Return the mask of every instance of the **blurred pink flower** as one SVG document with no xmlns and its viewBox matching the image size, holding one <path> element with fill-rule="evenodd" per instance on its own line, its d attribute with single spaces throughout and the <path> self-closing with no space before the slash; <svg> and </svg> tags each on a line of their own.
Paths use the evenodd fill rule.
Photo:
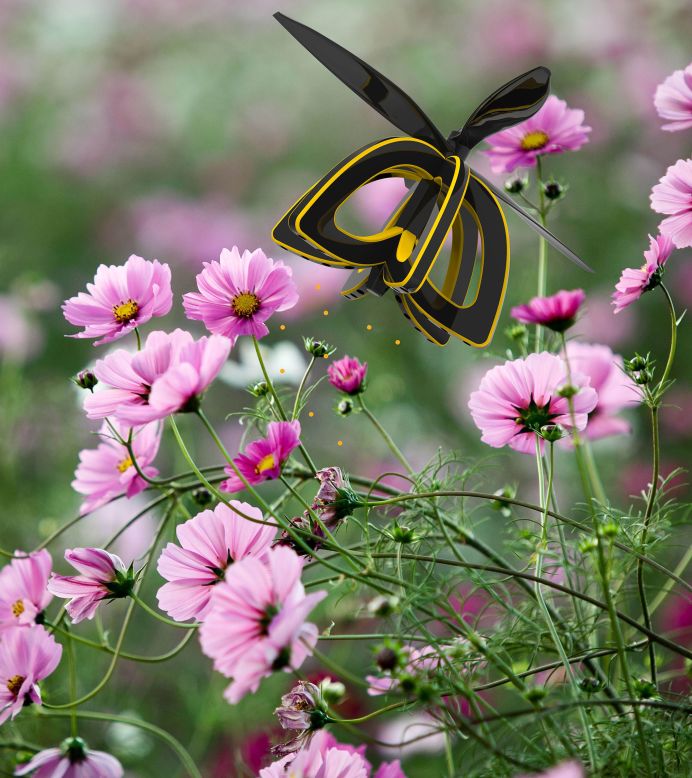
<svg viewBox="0 0 692 778">
<path fill-rule="evenodd" d="M 420 676 L 426 673 L 433 672 L 440 666 L 441 656 L 444 650 L 442 646 L 425 645 L 419 648 L 408 647 L 402 650 L 407 657 L 405 668 L 394 668 L 394 674 L 388 673 L 378 676 L 368 675 L 365 679 L 368 683 L 367 693 L 371 696 L 375 696 L 395 691 L 401 683 L 396 676 L 397 669 L 410 676 Z"/>
<path fill-rule="evenodd" d="M 297 420 L 290 422 L 270 422 L 267 426 L 267 437 L 254 441 L 247 446 L 244 452 L 233 459 L 234 464 L 250 485 L 254 485 L 280 476 L 282 466 L 293 450 L 300 445 L 301 424 Z M 220 484 L 220 490 L 228 492 L 237 492 L 245 488 L 245 484 L 232 467 L 227 466 L 224 471 L 229 475 L 228 479 Z"/>
<path fill-rule="evenodd" d="M 652 472 L 650 461 L 639 460 L 629 463 L 620 469 L 618 481 L 621 490 L 624 495 L 634 497 L 640 497 L 650 489 Z M 666 493 L 673 493 L 677 496 L 687 493 L 689 486 L 688 474 L 685 469 L 686 462 L 663 460 L 660 466 L 660 483 L 666 482 Z"/>
<path fill-rule="evenodd" d="M 81 292 L 75 297 L 68 299 L 62 306 L 65 317 L 72 325 L 84 327 L 84 331 L 70 336 L 77 338 L 101 338 L 93 344 L 100 345 L 120 338 L 147 322 L 154 316 L 162 316 L 168 313 L 172 306 L 171 273 L 168 265 L 131 255 L 124 265 L 116 266 L 99 265 L 93 284 L 87 284 L 88 293 Z"/>
<path fill-rule="evenodd" d="M 240 253 L 235 245 L 231 250 L 225 249 L 221 252 L 220 260 L 204 264 L 204 269 L 197 277 L 198 293 L 187 293 L 182 297 L 187 318 L 202 321 L 211 332 L 228 337 L 233 345 L 239 336 L 250 335 L 260 339 L 270 333 L 265 323 L 273 313 L 291 308 L 298 302 L 298 293 L 291 277 L 291 270 L 281 262 L 267 257 L 261 249 Z"/>
<path fill-rule="evenodd" d="M 41 332 L 28 316 L 23 305 L 14 297 L 7 295 L 0 295 L 0 358 L 17 363 L 23 363 L 35 355 L 40 349 L 43 339 Z"/>
<path fill-rule="evenodd" d="M 630 341 L 637 330 L 638 324 L 635 310 L 626 310 L 615 316 L 612 304 L 612 299 L 609 292 L 590 292 L 584 307 L 584 313 L 579 318 L 572 330 L 572 336 L 588 340 L 597 340 L 611 347 L 616 347 L 627 341 Z"/>
<path fill-rule="evenodd" d="M 14 719 L 26 704 L 30 703 L 41 704 L 41 697 L 38 682 L 49 676 L 59 664 L 63 649 L 42 626 L 34 626 L 28 629 L 15 628 L 4 633 L 0 645 L 0 726 L 10 717 Z"/>
<path fill-rule="evenodd" d="M 35 754 L 30 761 L 17 767 L 14 772 L 14 776 L 24 776 L 32 773 L 34 778 L 83 778 L 122 778 L 124 772 L 121 764 L 115 757 L 104 752 L 89 750 L 81 738 L 73 737 L 64 741 L 60 748 L 53 748 L 45 749 Z"/>
<path fill-rule="evenodd" d="M 364 384 L 367 372 L 367 362 L 361 363 L 357 358 L 346 355 L 342 358 L 333 362 L 329 365 L 327 370 L 329 381 L 334 387 L 349 395 L 356 395 L 364 391 Z"/>
<path fill-rule="evenodd" d="M 52 566 L 52 560 L 48 551 L 45 549 L 22 558 L 15 558 L 0 571 L 0 634 L 11 628 L 21 625 L 34 625 L 37 616 L 50 604 L 52 597 L 46 587 Z M 19 556 L 24 552 L 18 551 L 14 555 Z"/>
<path fill-rule="evenodd" d="M 477 391 L 471 394 L 468 405 L 475 424 L 482 432 L 481 440 L 490 446 L 498 448 L 507 445 L 517 451 L 530 454 L 535 453 L 535 433 L 544 426 L 558 424 L 568 428 L 573 425 L 568 400 L 557 393 L 568 382 L 564 363 L 557 355 L 542 352 L 496 366 L 486 373 Z M 573 398 L 576 429 L 582 430 L 586 426 L 588 415 L 596 406 L 597 395 L 594 389 L 590 388 L 586 377 L 573 373 L 571 382 L 578 390 Z M 541 438 L 540 445 L 543 450 L 544 442 Z"/>
<path fill-rule="evenodd" d="M 352 198 L 354 209 L 361 218 L 367 227 L 375 233 L 380 231 L 393 214 L 400 203 L 408 193 L 405 181 L 399 177 L 391 177 L 374 181 L 360 188 L 353 193 Z"/>
<path fill-rule="evenodd" d="M 566 352 L 571 370 L 590 379 L 590 386 L 598 393 L 598 400 L 594 409 L 589 413 L 588 422 L 584 432 L 585 437 L 594 440 L 615 435 L 629 434 L 631 428 L 628 422 L 617 415 L 624 408 L 638 405 L 642 400 L 636 384 L 624 371 L 622 357 L 613 353 L 608 346 L 571 341 L 567 343 Z"/>
<path fill-rule="evenodd" d="M 132 585 L 132 580 L 121 558 L 102 549 L 96 548 L 76 548 L 65 550 L 65 559 L 81 574 L 76 576 L 64 576 L 53 573 L 48 584 L 49 591 L 56 596 L 70 600 L 64 607 L 75 625 L 85 619 L 91 620 L 102 601 L 119 597 L 127 596 Z"/>
<path fill-rule="evenodd" d="M 265 558 L 246 557 L 228 568 L 224 579 L 214 587 L 210 611 L 200 629 L 202 651 L 214 660 L 214 669 L 233 679 L 224 696 L 233 705 L 249 692 L 256 691 L 262 678 L 269 676 L 273 671 L 298 669 L 315 645 L 318 633 L 315 625 L 304 622 L 307 615 L 328 594 L 323 591 L 306 594 L 301 579 L 303 561 L 296 553 L 286 547 L 276 547 L 267 551 Z"/>
<path fill-rule="evenodd" d="M 677 248 L 683 248 L 692 246 L 692 159 L 681 159 L 667 169 L 666 173 L 652 189 L 650 197 L 651 207 L 656 213 L 669 214 L 659 225 L 660 232 L 671 239 Z"/>
<path fill-rule="evenodd" d="M 692 128 L 692 62 L 683 70 L 676 70 L 670 75 L 657 87 L 654 99 L 656 110 L 661 118 L 668 120 L 666 124 L 662 125 L 662 130 L 673 131 L 678 131 Z"/>
<path fill-rule="evenodd" d="M 529 303 L 511 308 L 511 315 L 520 322 L 527 324 L 539 324 L 557 332 L 563 332 L 574 324 L 580 308 L 585 299 L 585 294 L 582 289 L 568 291 L 562 290 L 551 296 L 545 297 L 534 297 Z"/>
<path fill-rule="evenodd" d="M 442 751 L 445 746 L 445 737 L 443 725 L 425 710 L 415 709 L 409 713 L 394 717 L 378 728 L 376 735 L 378 740 L 391 744 L 404 744 L 394 749 L 388 747 L 384 753 L 396 754 L 400 759 L 418 754 L 434 754 Z"/>
<path fill-rule="evenodd" d="M 244 515 L 264 522 L 261 510 L 246 503 L 231 501 L 231 508 L 221 502 L 214 510 L 203 511 L 177 527 L 176 532 L 180 545 L 169 543 L 161 553 L 157 566 L 159 574 L 168 581 L 157 592 L 159 607 L 175 620 L 182 621 L 193 618 L 202 620 L 208 612 L 213 586 L 223 580 L 227 567 L 248 556 L 262 557 L 271 545 L 276 534 L 276 525 L 250 522 Z"/>
<path fill-rule="evenodd" d="M 655 288 L 660 282 L 665 264 L 674 248 L 672 239 L 660 234 L 655 238 L 649 235 L 650 243 L 649 249 L 644 252 L 645 262 L 639 269 L 627 268 L 623 270 L 612 297 L 614 312 L 618 313 L 633 303 L 645 292 Z"/>
<path fill-rule="evenodd" d="M 543 772 L 536 774 L 520 776 L 517 778 L 585 778 L 585 774 L 582 765 L 571 760 L 570 762 L 563 762 Z"/>
<path fill-rule="evenodd" d="M 566 102 L 551 94 L 537 113 L 526 121 L 490 136 L 487 140 L 491 147 L 484 152 L 490 158 L 493 173 L 510 173 L 518 167 L 534 167 L 538 156 L 577 150 L 587 142 L 591 128 L 583 124 L 585 113 L 581 110 L 568 108 Z"/>
<path fill-rule="evenodd" d="M 692 392 L 689 385 L 676 383 L 666 394 L 660 413 L 661 425 L 670 437 L 679 439 L 692 438 Z"/>
<path fill-rule="evenodd" d="M 146 488 L 147 483 L 137 472 L 127 447 L 114 438 L 113 433 L 105 422 L 99 433 L 103 440 L 95 449 L 85 449 L 80 452 L 78 465 L 72 487 L 87 498 L 80 505 L 80 512 L 84 514 L 89 513 L 123 493 L 130 498 Z M 134 431 L 131 445 L 138 465 L 144 474 L 150 477 L 155 477 L 159 471 L 151 465 L 158 452 L 161 432 L 158 424 L 153 423 Z M 127 440 L 130 433 L 129 428 L 116 423 L 114 426 L 123 439 Z"/>
</svg>

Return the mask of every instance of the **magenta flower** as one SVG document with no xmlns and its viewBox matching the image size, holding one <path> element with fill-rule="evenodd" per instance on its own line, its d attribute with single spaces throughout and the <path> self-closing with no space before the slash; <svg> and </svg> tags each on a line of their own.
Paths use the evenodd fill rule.
<svg viewBox="0 0 692 778">
<path fill-rule="evenodd" d="M 681 159 L 667 169 L 666 173 L 653 188 L 650 196 L 651 206 L 655 212 L 670 215 L 659 224 L 660 232 L 671 239 L 677 248 L 692 247 L 692 159 Z"/>
<path fill-rule="evenodd" d="M 657 87 L 654 99 L 656 110 L 661 118 L 668 120 L 666 124 L 662 125 L 662 130 L 673 131 L 678 131 L 692 128 L 692 62 L 683 70 L 676 70 L 670 75 Z"/>
<path fill-rule="evenodd" d="M 490 446 L 498 448 L 507 445 L 517 451 L 530 454 L 535 452 L 536 432 L 546 425 L 559 425 L 572 428 L 572 421 L 568 400 L 558 393 L 567 383 L 567 375 L 564 363 L 558 356 L 543 352 L 521 359 L 506 362 L 489 370 L 482 379 L 478 390 L 471 394 L 468 405 L 475 424 L 482 432 L 481 440 Z M 588 386 L 588 378 L 572 373 L 572 386 L 578 391 L 573 395 L 574 419 L 577 429 L 582 430 L 586 425 L 589 413 L 595 408 L 597 401 L 596 391 Z M 545 442 L 540 439 L 541 450 Z"/>
<path fill-rule="evenodd" d="M 644 252 L 645 262 L 639 269 L 627 268 L 622 271 L 620 279 L 616 285 L 612 298 L 615 313 L 619 313 L 638 299 L 643 293 L 652 289 L 659 285 L 663 274 L 665 264 L 674 248 L 672 240 L 664 235 L 659 235 L 655 238 L 649 236 L 650 244 L 649 250 Z"/>
<path fill-rule="evenodd" d="M 364 391 L 365 387 L 365 380 L 367 372 L 367 363 L 362 363 L 356 358 L 347 355 L 342 358 L 331 363 L 327 369 L 329 381 L 335 388 L 349 395 L 356 395 Z"/>
<path fill-rule="evenodd" d="M 24 557 L 14 559 L 0 571 L 0 635 L 9 629 L 19 626 L 35 624 L 36 618 L 47 606 L 52 598 L 46 587 L 52 566 L 52 560 L 48 551 L 42 550 Z M 19 557 L 23 552 L 18 551 L 14 554 Z"/>
<path fill-rule="evenodd" d="M 634 381 L 624 373 L 622 357 L 614 354 L 608 346 L 574 342 L 567 343 L 566 351 L 571 371 L 588 377 L 592 388 L 596 390 L 598 398 L 595 408 L 589 413 L 587 426 L 584 431 L 584 437 L 594 440 L 616 435 L 624 435 L 630 432 L 630 424 L 618 415 L 624 408 L 636 405 L 640 402 L 640 395 Z"/>
<path fill-rule="evenodd" d="M 120 557 L 98 548 L 76 548 L 65 550 L 65 559 L 81 574 L 77 576 L 62 576 L 54 573 L 48 583 L 49 591 L 56 596 L 70 600 L 65 607 L 74 625 L 85 619 L 92 619 L 102 601 L 129 596 L 134 582 L 132 570 L 127 570 Z"/>
<path fill-rule="evenodd" d="M 591 128 L 583 124 L 585 113 L 581 110 L 568 108 L 566 102 L 551 94 L 537 113 L 522 123 L 496 133 L 487 139 L 491 147 L 484 152 L 490 159 L 493 173 L 510 173 L 518 167 L 534 167 L 538 156 L 577 150 L 587 143 Z"/>
<path fill-rule="evenodd" d="M 585 294 L 582 289 L 568 291 L 562 290 L 551 296 L 545 297 L 535 297 L 527 304 L 513 307 L 511 311 L 512 317 L 525 324 L 539 324 L 557 332 L 563 332 L 572 326 L 575 322 L 577 314 L 585 299 Z"/>
<path fill-rule="evenodd" d="M 123 266 L 100 265 L 96 273 L 93 284 L 87 284 L 88 293 L 81 292 L 75 297 L 68 299 L 62 306 L 65 318 L 73 325 L 83 327 L 84 331 L 71 336 L 78 338 L 99 338 L 93 345 L 100 345 L 120 338 L 149 321 L 152 317 L 166 315 L 172 307 L 171 274 L 169 265 L 147 260 L 132 254 Z"/>
<path fill-rule="evenodd" d="M 80 737 L 72 737 L 67 739 L 62 743 L 60 748 L 51 748 L 38 752 L 28 763 L 16 767 L 14 776 L 23 776 L 33 773 L 33 778 L 122 778 L 124 772 L 121 764 L 116 758 L 107 753 L 88 749 L 85 742 Z"/>
<path fill-rule="evenodd" d="M 261 338 L 267 335 L 269 331 L 265 322 L 275 312 L 292 308 L 298 302 L 298 293 L 292 278 L 292 270 L 281 262 L 267 257 L 261 249 L 250 252 L 246 250 L 241 256 L 236 246 L 222 250 L 219 261 L 204 263 L 204 270 L 196 277 L 199 293 L 188 293 L 183 296 L 183 304 L 188 318 L 202 321 L 210 332 L 226 336 L 234 343 L 239 336 L 250 335 Z"/>
<path fill-rule="evenodd" d="M 267 426 L 267 436 L 249 444 L 244 452 L 233 459 L 234 464 L 250 485 L 255 485 L 264 481 L 278 478 L 281 473 L 281 468 L 290 455 L 300 444 L 301 425 L 297 420 L 290 422 L 270 422 Z M 225 472 L 229 475 L 228 479 L 220 484 L 220 490 L 228 492 L 238 492 L 246 486 L 231 466 L 225 468 Z"/>
<path fill-rule="evenodd" d="M 306 594 L 301 579 L 303 561 L 293 550 L 283 547 L 276 547 L 267 551 L 264 558 L 246 557 L 226 570 L 225 579 L 213 588 L 210 610 L 200 629 L 201 646 L 204 653 L 213 659 L 215 669 L 233 680 L 224 695 L 229 702 L 236 703 L 249 691 L 256 691 L 262 678 L 278 670 L 294 670 L 300 667 L 317 641 L 317 627 L 304 621 L 310 611 L 327 595 L 324 591 Z"/>
<path fill-rule="evenodd" d="M 34 626 L 27 629 L 11 629 L 4 633 L 0 645 L 0 725 L 10 718 L 15 718 L 24 706 L 31 703 L 41 704 L 41 698 L 38 682 L 50 675 L 59 664 L 63 649 L 42 626 Z"/>
<path fill-rule="evenodd" d="M 176 528 L 176 532 L 180 545 L 169 543 L 159 557 L 157 569 L 160 575 L 168 581 L 159 590 L 157 595 L 159 606 L 175 620 L 182 621 L 193 618 L 202 620 L 207 614 L 214 585 L 224 579 L 226 569 L 235 562 L 249 556 L 262 557 L 271 545 L 276 533 L 276 525 L 254 523 L 243 516 L 247 516 L 264 522 L 262 511 L 246 503 L 233 501 L 229 507 L 221 503 L 213 510 L 205 510 Z"/>
<path fill-rule="evenodd" d="M 126 446 L 115 438 L 111 429 L 104 423 L 99 433 L 104 441 L 95 448 L 82 450 L 79 455 L 80 462 L 76 470 L 72 487 L 86 498 L 80 506 L 80 513 L 89 513 L 123 493 L 130 499 L 146 488 L 147 483 L 136 471 L 131 455 Z M 158 470 L 151 465 L 157 454 L 160 441 L 161 431 L 158 423 L 152 423 L 133 431 L 131 444 L 135 459 L 142 472 L 148 477 L 153 478 L 158 474 Z M 114 427 L 125 441 L 129 437 L 130 429 L 116 423 Z"/>
</svg>

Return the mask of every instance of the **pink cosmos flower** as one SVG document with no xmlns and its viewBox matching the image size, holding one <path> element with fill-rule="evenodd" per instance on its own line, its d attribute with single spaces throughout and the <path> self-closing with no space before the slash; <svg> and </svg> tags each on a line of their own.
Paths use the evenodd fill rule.
<svg viewBox="0 0 692 778">
<path fill-rule="evenodd" d="M 674 248 L 672 240 L 666 236 L 660 234 L 654 238 L 649 235 L 650 245 L 648 250 L 644 252 L 645 262 L 639 269 L 629 268 L 623 270 L 612 297 L 614 312 L 618 313 L 633 303 L 645 292 L 655 288 L 661 281 L 664 266 Z"/>
<path fill-rule="evenodd" d="M 654 211 L 663 214 L 670 214 L 659 225 L 660 232 L 671 239 L 677 248 L 692 247 L 692 158 L 678 161 L 667 169 L 666 173 L 653 188 L 650 196 L 651 206 Z"/>
<path fill-rule="evenodd" d="M 231 508 L 221 503 L 213 510 L 203 511 L 188 521 L 178 526 L 176 532 L 180 545 L 169 543 L 159 557 L 157 568 L 160 575 L 168 581 L 159 590 L 157 595 L 159 606 L 175 620 L 182 621 L 193 618 L 202 620 L 207 614 L 214 585 L 223 580 L 227 567 L 248 556 L 262 557 L 271 545 L 276 533 L 276 525 L 254 523 L 243 516 L 265 521 L 261 510 L 243 502 L 231 501 Z"/>
<path fill-rule="evenodd" d="M 584 778 L 585 774 L 582 765 L 573 761 L 568 762 L 563 762 L 544 772 L 538 774 L 534 774 L 530 776 L 519 776 L 519 778 Z"/>
<path fill-rule="evenodd" d="M 657 87 L 654 99 L 654 103 L 659 116 L 664 119 L 669 120 L 667 124 L 662 125 L 662 130 L 673 131 L 678 131 L 692 128 L 692 62 L 683 70 L 676 70 L 670 75 Z"/>
<path fill-rule="evenodd" d="M 34 626 L 27 629 L 11 629 L 4 633 L 0 645 L 0 725 L 10 718 L 15 718 L 25 705 L 31 703 L 42 704 L 38 683 L 52 673 L 60 662 L 62 648 L 42 626 Z"/>
<path fill-rule="evenodd" d="M 630 433 L 630 425 L 626 420 L 617 415 L 624 408 L 639 404 L 640 396 L 636 384 L 623 370 L 623 358 L 619 355 L 615 355 L 608 346 L 571 341 L 567 343 L 566 352 L 571 370 L 590 379 L 590 386 L 596 390 L 598 397 L 597 404 L 589 415 L 587 425 L 584 431 L 584 437 L 594 440 L 615 435 L 623 435 Z"/>
<path fill-rule="evenodd" d="M 267 426 L 267 436 L 249 444 L 244 452 L 232 460 L 250 485 L 254 485 L 267 480 L 279 478 L 281 472 L 281 468 L 290 455 L 300 444 L 301 425 L 297 420 L 290 422 L 270 422 Z M 231 466 L 225 468 L 225 472 L 229 475 L 228 479 L 220 484 L 220 490 L 228 492 L 238 492 L 246 486 Z"/>
<path fill-rule="evenodd" d="M 282 263 L 268 258 L 260 248 L 250 252 L 246 250 L 241 256 L 235 245 L 231 250 L 225 249 L 221 252 L 220 260 L 204 264 L 204 270 L 196 277 L 199 293 L 188 293 L 183 296 L 183 304 L 188 318 L 202 321 L 210 332 L 226 336 L 234 343 L 240 335 L 251 335 L 261 339 L 269 333 L 265 322 L 275 312 L 292 308 L 298 302 L 298 293 L 291 277 L 291 269 Z"/>
<path fill-rule="evenodd" d="M 154 316 L 165 316 L 172 307 L 171 275 L 169 266 L 155 261 L 149 261 L 132 254 L 123 266 L 100 265 L 96 273 L 93 284 L 87 284 L 88 293 L 81 292 L 75 297 L 68 299 L 62 306 L 65 317 L 72 325 L 85 327 L 83 331 L 72 336 L 78 338 L 100 338 L 93 345 L 100 345 L 120 338 L 147 322 Z"/>
<path fill-rule="evenodd" d="M 471 394 L 468 405 L 475 424 L 482 432 L 481 440 L 490 446 L 498 448 L 507 445 L 517 451 L 530 454 L 535 452 L 536 432 L 546 425 L 560 424 L 564 427 L 572 427 L 572 421 L 568 400 L 557 393 L 567 382 L 567 375 L 564 363 L 557 355 L 541 352 L 494 367 L 485 374 L 477 391 Z M 582 430 L 586 425 L 589 413 L 595 408 L 597 401 L 596 391 L 588 385 L 588 378 L 572 373 L 572 384 L 578 390 L 573 397 L 574 419 L 577 429 Z M 544 442 L 541 438 L 540 445 L 542 450 Z"/>
<path fill-rule="evenodd" d="M 568 291 L 562 290 L 551 296 L 545 297 L 533 297 L 529 303 L 511 308 L 511 315 L 520 322 L 527 324 L 539 324 L 557 332 L 563 332 L 574 324 L 577 314 L 586 296 L 582 289 Z"/>
<path fill-rule="evenodd" d="M 104 440 L 94 449 L 81 450 L 79 457 L 80 462 L 76 470 L 72 487 L 86 498 L 80 506 L 80 513 L 89 513 L 123 493 L 129 498 L 134 496 L 146 488 L 147 483 L 137 472 L 127 447 L 115 438 L 111 429 L 104 423 L 99 433 Z M 150 465 L 157 455 L 161 433 L 160 427 L 156 422 L 132 431 L 132 450 L 138 465 L 143 473 L 152 479 L 158 474 L 158 470 Z M 131 429 L 115 422 L 114 427 L 123 439 L 127 440 Z"/>
<path fill-rule="evenodd" d="M 491 147 L 484 152 L 490 159 L 493 173 L 510 173 L 518 167 L 534 167 L 538 156 L 577 150 L 587 142 L 591 128 L 583 124 L 585 113 L 581 110 L 568 108 L 566 102 L 551 94 L 537 113 L 522 123 L 496 133 L 487 139 Z"/>
<path fill-rule="evenodd" d="M 28 762 L 15 768 L 14 776 L 25 776 L 32 772 L 33 778 L 122 778 L 124 772 L 121 764 L 116 758 L 107 753 L 88 749 L 85 742 L 79 736 L 65 739 L 60 748 L 50 748 L 39 752 Z"/>
<path fill-rule="evenodd" d="M 356 358 L 347 355 L 342 358 L 331 363 L 327 370 L 330 383 L 339 390 L 349 395 L 356 395 L 364 391 L 364 384 L 367 371 L 367 363 L 362 363 Z"/>
<path fill-rule="evenodd" d="M 120 557 L 98 548 L 76 548 L 65 550 L 65 559 L 81 574 L 77 576 L 63 576 L 53 573 L 48 583 L 48 587 L 51 593 L 58 597 L 69 599 L 65 607 L 74 625 L 85 619 L 92 619 L 99 605 L 105 600 L 128 596 L 132 588 L 133 579 Z"/>
<path fill-rule="evenodd" d="M 18 626 L 35 624 L 36 617 L 46 608 L 52 598 L 46 587 L 52 566 L 52 560 L 48 551 L 42 550 L 24 557 L 14 559 L 0 571 L 0 635 L 8 629 Z M 18 558 L 24 552 L 18 551 L 14 553 Z"/>
<path fill-rule="evenodd" d="M 229 702 L 236 703 L 249 691 L 256 691 L 262 678 L 267 677 L 274 671 L 298 669 L 317 641 L 316 625 L 304 622 L 307 615 L 327 595 L 324 590 L 307 595 L 300 579 L 304 562 L 293 550 L 283 547 L 276 547 L 267 551 L 263 559 L 247 556 L 226 570 L 225 579 L 213 588 L 210 610 L 200 629 L 201 646 L 204 653 L 213 659 L 215 669 L 233 680 L 224 695 Z"/>
</svg>

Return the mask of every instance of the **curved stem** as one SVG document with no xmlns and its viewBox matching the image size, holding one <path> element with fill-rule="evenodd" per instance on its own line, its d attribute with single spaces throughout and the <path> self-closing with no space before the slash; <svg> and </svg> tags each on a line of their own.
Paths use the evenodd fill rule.
<svg viewBox="0 0 692 778">
<path fill-rule="evenodd" d="M 296 393 L 293 409 L 291 416 L 293 420 L 297 418 L 300 406 L 300 398 L 309 375 L 316 361 L 316 357 L 312 355 L 307 367 L 302 377 L 298 387 Z"/>
<path fill-rule="evenodd" d="M 415 475 L 415 471 L 389 434 L 379 421 L 365 404 L 361 394 L 358 394 L 357 399 L 361 409 L 382 437 L 385 442 L 392 453 L 404 467 L 410 475 Z"/>
</svg>

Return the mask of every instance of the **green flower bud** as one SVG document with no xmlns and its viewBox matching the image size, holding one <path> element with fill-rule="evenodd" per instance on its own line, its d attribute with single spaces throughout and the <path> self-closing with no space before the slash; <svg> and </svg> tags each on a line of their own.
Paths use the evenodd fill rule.
<svg viewBox="0 0 692 778">
<path fill-rule="evenodd" d="M 247 389 L 248 392 L 257 398 L 265 396 L 269 393 L 269 387 L 265 381 L 260 381 L 252 385 L 248 386 Z"/>
<path fill-rule="evenodd" d="M 415 531 L 411 528 L 395 525 L 391 531 L 391 536 L 394 541 L 403 544 L 411 544 L 416 538 Z"/>
<path fill-rule="evenodd" d="M 510 178 L 505 181 L 504 186 L 505 191 L 511 194 L 519 194 L 523 192 L 528 185 L 528 177 L 516 175 Z"/>
<path fill-rule="evenodd" d="M 338 414 L 345 417 L 351 414 L 354 410 L 354 404 L 353 400 L 349 397 L 345 397 L 337 403 L 335 410 Z"/>
<path fill-rule="evenodd" d="M 528 701 L 532 703 L 536 703 L 541 701 L 547 696 L 548 692 L 545 687 L 541 686 L 535 686 L 528 689 L 524 692 L 524 696 Z"/>
<path fill-rule="evenodd" d="M 559 424 L 547 424 L 540 428 L 540 434 L 543 439 L 549 442 L 555 442 L 564 437 L 565 431 Z"/>
<path fill-rule="evenodd" d="M 325 341 L 318 340 L 312 337 L 304 337 L 303 340 L 305 350 L 313 356 L 319 358 L 332 355 L 336 351 L 336 347 L 332 346 Z"/>
</svg>

